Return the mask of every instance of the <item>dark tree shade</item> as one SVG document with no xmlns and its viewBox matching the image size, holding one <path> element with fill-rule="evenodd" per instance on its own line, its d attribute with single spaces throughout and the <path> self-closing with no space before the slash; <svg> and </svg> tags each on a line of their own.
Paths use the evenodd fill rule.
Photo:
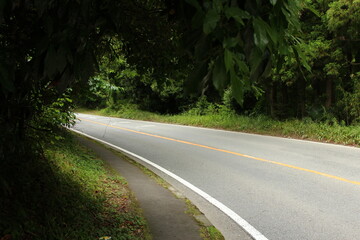
<svg viewBox="0 0 360 240">
<path fill-rule="evenodd" d="M 87 81 L 97 68 L 97 57 L 110 50 L 108 42 L 111 37 L 117 37 L 122 43 L 122 50 L 130 63 L 140 70 L 165 75 L 172 72 L 172 67 L 195 63 L 190 86 L 202 86 L 210 80 L 220 92 L 230 84 L 233 88 L 235 98 L 241 103 L 245 91 L 253 88 L 254 83 L 262 76 L 266 76 L 277 57 L 292 53 L 301 60 L 301 55 L 296 46 L 298 39 L 294 34 L 298 28 L 297 11 L 297 1 L 253 0 L 239 2 L 231 0 L 200 1 L 192 0 L 183 1 L 105 0 L 57 0 L 53 1 L 39 0 L 1 0 L 0 5 L 0 88 L 0 125 L 9 131 L 1 131 L 5 136 L 0 139 L 11 145 L 8 137 L 12 139 L 23 138 L 31 118 L 42 112 L 45 106 L 51 104 L 69 86 Z"/>
</svg>

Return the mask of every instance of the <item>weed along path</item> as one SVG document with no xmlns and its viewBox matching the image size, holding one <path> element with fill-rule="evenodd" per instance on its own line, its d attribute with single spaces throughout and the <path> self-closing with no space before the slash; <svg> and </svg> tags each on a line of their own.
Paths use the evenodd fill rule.
<svg viewBox="0 0 360 240">
<path fill-rule="evenodd" d="M 273 137 L 224 131 L 124 119 L 78 114 L 78 120 L 74 129 L 104 142 L 111 144 L 137 159 L 185 194 L 208 218 L 224 235 L 226 239 L 246 239 L 249 234 L 254 239 L 312 239 L 316 240 L 351 239 L 359 239 L 360 233 L 360 149 L 358 148 Z"/>
</svg>

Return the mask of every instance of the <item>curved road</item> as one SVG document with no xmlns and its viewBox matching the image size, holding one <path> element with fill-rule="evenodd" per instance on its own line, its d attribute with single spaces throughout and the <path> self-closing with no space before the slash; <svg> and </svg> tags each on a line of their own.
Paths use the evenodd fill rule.
<svg viewBox="0 0 360 240">
<path fill-rule="evenodd" d="M 217 130 L 141 121 L 77 114 L 79 120 L 73 128 L 77 130 L 125 149 L 149 160 L 175 174 L 208 194 L 229 208 L 248 222 L 268 239 L 274 239 L 353 240 L 360 239 L 360 149 L 351 147 L 274 137 Z M 226 230 L 226 226 L 218 226 L 221 231 Z"/>
</svg>

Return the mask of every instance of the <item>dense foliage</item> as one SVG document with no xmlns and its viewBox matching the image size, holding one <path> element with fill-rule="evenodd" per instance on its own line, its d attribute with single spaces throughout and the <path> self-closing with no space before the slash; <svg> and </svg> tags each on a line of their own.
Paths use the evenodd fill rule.
<svg viewBox="0 0 360 240">
<path fill-rule="evenodd" d="M 313 11 L 305 10 L 301 12 L 301 23 L 304 34 L 303 36 L 304 42 L 301 46 L 306 53 L 307 60 L 312 69 L 309 73 L 296 64 L 295 59 L 288 58 L 282 68 L 275 71 L 271 78 L 267 80 L 265 87 L 266 91 L 267 111 L 272 117 L 303 117 L 308 116 L 315 120 L 344 121 L 347 125 L 360 120 L 359 104 L 360 100 L 359 71 L 359 52 L 358 35 L 359 18 L 355 16 L 360 10 L 358 1 L 327 1 L 314 0 L 308 1 Z"/>
<path fill-rule="evenodd" d="M 127 104 L 135 104 L 144 109 L 165 113 L 177 113 L 193 107 L 202 109 L 224 107 L 226 111 L 242 113 L 266 113 L 276 118 L 301 117 L 309 116 L 315 120 L 342 121 L 347 124 L 358 123 L 360 114 L 360 97 L 359 0 L 247 0 L 243 1 L 227 0 L 178 0 L 174 1 L 156 0 L 25 0 L 0 0 L 0 214 L 4 210 L 5 199 L 10 199 L 19 206 L 25 205 L 26 196 L 22 195 L 21 183 L 40 176 L 29 170 L 30 166 L 36 166 L 43 160 L 41 144 L 57 138 L 56 128 L 71 125 L 73 118 L 71 111 L 73 103 L 93 107 L 110 107 L 118 110 Z M 13 231 L 26 231 L 24 223 L 13 221 L 15 227 L 10 230 L 0 225 L 0 235 Z M 19 207 L 13 218 L 25 213 Z M 202 95 L 200 102 L 195 103 L 198 95 Z M 8 220 L 0 215 L 1 221 Z"/>
<path fill-rule="evenodd" d="M 105 106 L 118 110 L 129 102 L 137 104 L 140 109 L 163 113 L 176 113 L 203 104 L 204 98 L 199 99 L 185 95 L 187 88 L 203 90 L 199 93 L 210 103 L 221 104 L 240 114 L 265 114 L 277 119 L 300 118 L 306 117 L 315 121 L 326 121 L 330 123 L 355 124 L 360 121 L 360 89 L 359 76 L 360 72 L 359 19 L 359 1 L 310 0 L 302 2 L 302 10 L 296 5 L 289 5 L 286 11 L 281 7 L 281 12 L 288 11 L 299 16 L 299 21 L 292 19 L 276 28 L 270 24 L 279 24 L 281 17 L 275 21 L 273 14 L 278 14 L 279 9 L 276 1 L 267 3 L 269 8 L 274 3 L 273 12 L 263 14 L 266 8 L 253 9 L 255 2 L 242 4 L 241 9 L 224 3 L 227 1 L 216 1 L 200 4 L 194 1 L 189 1 L 196 10 L 191 23 L 184 21 L 193 35 L 187 36 L 188 31 L 184 32 L 183 44 L 188 52 L 192 53 L 189 64 L 176 73 L 161 79 L 153 78 L 149 74 L 121 77 L 130 69 L 135 70 L 133 65 L 116 64 L 117 70 L 112 67 L 114 63 L 105 62 L 96 80 L 106 82 L 113 81 L 102 77 L 106 72 L 117 71 L 116 80 L 123 93 L 106 104 L 97 105 L 98 109 Z M 122 54 L 122 62 L 127 61 Z M 172 97 L 168 98 L 170 90 Z M 168 106 L 160 109 L 159 106 Z"/>
<path fill-rule="evenodd" d="M 41 211 L 41 205 L 29 206 L 39 198 L 46 198 L 49 192 L 61 193 L 61 191 L 50 189 L 58 187 L 47 183 L 53 172 L 46 172 L 47 167 L 39 168 L 48 161 L 43 154 L 43 145 L 59 138 L 56 129 L 71 124 L 73 117 L 71 113 L 71 96 L 75 95 L 92 74 L 97 66 L 97 59 L 101 57 L 103 52 L 110 51 L 107 36 L 112 35 L 122 39 L 127 53 L 138 53 L 136 48 L 146 49 L 148 61 L 143 61 L 144 66 L 153 62 L 160 52 L 170 52 L 167 42 L 169 37 L 164 16 L 155 11 L 159 7 L 145 1 L 98 1 L 92 0 L 72 1 L 0 0 L 0 144 L 0 239 L 7 233 L 17 239 L 30 238 L 37 239 L 31 235 L 32 230 L 29 226 L 27 220 L 41 219 L 47 213 Z M 62 223 L 52 219 L 59 230 Z M 160 45 L 152 46 L 156 42 L 164 42 Z M 42 199 L 38 199 L 39 204 L 43 203 Z M 43 236 L 46 240 L 53 237 Z M 30 191 L 32 186 L 37 189 Z M 68 88 L 74 86 L 73 91 Z M 152 39 L 152 43 L 147 42 Z"/>
</svg>

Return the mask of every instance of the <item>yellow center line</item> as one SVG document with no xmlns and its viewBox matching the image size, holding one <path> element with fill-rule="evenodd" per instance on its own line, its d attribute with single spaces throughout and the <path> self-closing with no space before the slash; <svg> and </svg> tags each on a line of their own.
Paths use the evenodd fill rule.
<svg viewBox="0 0 360 240">
<path fill-rule="evenodd" d="M 349 183 L 357 185 L 360 185 L 360 182 L 351 180 L 344 178 L 325 173 L 321 172 L 292 165 L 274 161 L 256 157 L 231 151 L 218 148 L 216 148 L 204 145 L 176 139 L 152 134 L 138 131 L 126 128 L 115 126 L 110 125 L 86 119 L 80 118 L 78 118 L 78 119 L 96 124 L 97 124 L 113 128 L 144 135 L 162 139 L 181 143 L 199 147 L 217 151 L 226 153 L 243 157 L 263 162 L 265 162 L 290 168 L 315 174 L 330 178 Z"/>
</svg>

